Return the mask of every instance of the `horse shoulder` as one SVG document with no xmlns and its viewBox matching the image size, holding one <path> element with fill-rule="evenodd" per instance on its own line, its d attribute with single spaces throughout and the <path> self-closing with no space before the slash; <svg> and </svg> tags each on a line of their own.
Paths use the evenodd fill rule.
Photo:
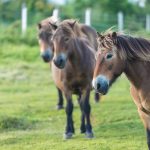
<svg viewBox="0 0 150 150">
<path fill-rule="evenodd" d="M 63 74 L 62 70 L 57 68 L 53 62 L 51 62 L 51 66 L 52 76 L 53 79 L 55 84 L 56 84 L 57 87 L 63 91 L 64 89 L 63 82 L 62 78 L 63 80 Z"/>
</svg>

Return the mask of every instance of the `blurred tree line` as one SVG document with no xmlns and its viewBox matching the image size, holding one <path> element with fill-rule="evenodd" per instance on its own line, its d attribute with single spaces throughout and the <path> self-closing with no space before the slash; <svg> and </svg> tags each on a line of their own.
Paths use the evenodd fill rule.
<svg viewBox="0 0 150 150">
<path fill-rule="evenodd" d="M 130 30 L 136 30 L 134 31 L 140 30 L 145 28 L 146 18 L 146 14 L 150 14 L 150 0 L 145 0 L 145 5 L 144 7 L 140 7 L 139 2 L 140 4 L 140 0 L 137 0 L 136 2 L 132 0 L 68 0 L 67 3 L 68 1 L 67 5 L 61 7 L 61 12 L 63 12 L 63 14 L 60 14 L 62 19 L 67 18 L 80 18 L 80 21 L 84 22 L 85 9 L 87 8 L 91 8 L 92 12 L 91 23 L 92 21 L 92 26 L 99 30 L 104 30 L 112 26 L 117 26 L 117 13 L 120 11 L 122 11 L 124 15 L 124 20 L 125 20 L 124 24 L 125 28 L 129 29 Z"/>
<path fill-rule="evenodd" d="M 150 0 L 146 0 L 145 5 L 145 7 L 143 8 L 138 5 L 138 0 L 137 1 L 136 3 L 133 3 L 132 0 L 128 1 L 130 0 L 69 0 L 68 5 L 65 6 L 61 9 L 66 9 L 71 12 L 68 14 L 77 13 L 80 9 L 80 11 L 84 11 L 86 7 L 87 8 L 91 8 L 99 13 L 108 13 L 115 14 L 121 11 L 126 15 L 130 15 L 135 14 L 140 15 L 144 15 L 148 13 L 150 13 Z"/>
<path fill-rule="evenodd" d="M 91 8 L 92 12 L 91 17 L 92 26 L 96 28 L 97 30 L 102 31 L 112 26 L 117 26 L 117 12 L 122 11 L 124 15 L 124 28 L 130 31 L 143 31 L 145 35 L 145 23 L 146 23 L 145 19 L 146 14 L 150 14 L 150 0 L 146 0 L 145 7 L 141 7 L 136 3 L 132 3 L 131 0 L 66 0 L 66 5 L 62 5 L 60 6 L 49 2 L 52 0 L 0 0 L 0 31 L 1 33 L 0 38 L 0 42 L 8 41 L 10 42 L 19 43 L 21 42 L 32 45 L 37 45 L 36 33 L 37 33 L 35 25 L 41 20 L 51 15 L 54 8 L 59 8 L 60 12 L 59 14 L 61 19 L 72 18 L 76 18 L 83 22 L 84 22 L 85 12 L 85 8 Z M 25 38 L 21 36 L 21 8 L 24 1 L 27 5 L 28 11 L 28 26 Z"/>
<path fill-rule="evenodd" d="M 117 24 L 117 12 L 122 11 L 125 17 L 125 27 L 130 29 L 133 30 L 138 30 L 141 28 L 145 27 L 145 15 L 149 13 L 150 15 L 150 0 L 145 0 L 145 7 L 140 7 L 138 1 L 133 3 L 132 0 L 66 0 L 66 5 L 61 5 L 63 6 L 56 5 L 50 2 L 52 0 L 0 0 L 0 22 L 2 22 L 6 24 L 9 24 L 19 19 L 18 23 L 21 24 L 19 23 L 21 16 L 21 9 L 22 3 L 26 3 L 28 10 L 28 25 L 36 24 L 41 20 L 51 15 L 54 8 L 58 7 L 60 10 L 60 18 L 62 19 L 71 18 L 75 18 L 80 19 L 81 22 L 84 22 L 85 10 L 87 8 L 91 8 L 92 10 L 92 25 L 96 28 L 101 28 L 102 30 Z M 98 23 L 101 22 L 101 24 Z"/>
<path fill-rule="evenodd" d="M 21 11 L 22 3 L 24 3 L 25 2 L 27 6 L 28 10 L 28 14 L 29 18 L 31 15 L 31 20 L 35 20 L 37 18 L 43 18 L 43 16 L 49 16 L 51 13 L 54 7 L 54 5 L 50 3 L 46 0 L 0 0 L 0 18 L 3 22 L 3 20 L 6 22 L 11 22 L 17 20 L 21 18 Z"/>
<path fill-rule="evenodd" d="M 62 14 L 64 18 L 75 16 L 75 13 L 77 17 L 79 15 L 77 14 L 84 12 L 87 7 L 91 8 L 97 13 L 108 13 L 115 14 L 120 11 L 121 11 L 126 15 L 133 15 L 131 14 L 143 15 L 149 13 L 150 13 L 150 0 L 146 0 L 145 8 L 143 8 L 139 7 L 138 3 L 132 3 L 128 1 L 130 0 L 67 0 L 67 4 L 62 6 L 60 6 L 60 8 L 64 14 Z M 54 8 L 55 7 L 54 4 L 50 3 L 50 0 L 0 0 L 0 18 L 5 20 L 12 21 L 20 18 L 21 10 L 21 6 L 23 2 L 25 2 L 28 8 L 29 15 L 35 15 L 32 17 L 36 18 L 40 18 L 45 16 L 49 16 Z"/>
</svg>

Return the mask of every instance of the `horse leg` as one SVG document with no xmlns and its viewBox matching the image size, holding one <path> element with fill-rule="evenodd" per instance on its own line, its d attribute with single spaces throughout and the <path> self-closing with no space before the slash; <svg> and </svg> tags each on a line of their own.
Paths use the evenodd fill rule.
<svg viewBox="0 0 150 150">
<path fill-rule="evenodd" d="M 56 86 L 58 93 L 58 98 L 59 96 L 58 100 L 57 107 L 58 110 L 63 109 L 63 95 L 61 90 L 57 87 Z"/>
<path fill-rule="evenodd" d="M 81 99 L 81 94 L 78 94 L 77 99 L 79 105 L 80 105 Z"/>
<path fill-rule="evenodd" d="M 73 108 L 72 98 L 71 95 L 67 95 L 66 97 L 67 101 L 66 108 L 67 122 L 66 129 L 64 137 L 66 139 L 70 139 L 72 136 L 74 132 L 74 128 L 72 116 Z"/>
<path fill-rule="evenodd" d="M 81 133 L 85 133 L 86 132 L 85 121 L 85 116 L 83 110 L 83 104 L 81 98 L 81 94 L 79 94 L 78 101 L 80 106 L 81 114 L 81 124 L 80 129 Z"/>
<path fill-rule="evenodd" d="M 100 100 L 100 94 L 97 92 L 94 93 L 95 95 L 94 94 L 95 102 L 99 102 Z"/>
<path fill-rule="evenodd" d="M 143 122 L 144 126 L 146 130 L 147 135 L 147 139 L 148 149 L 150 150 L 150 114 L 146 113 L 143 109 L 140 99 L 138 93 L 134 87 L 132 86 L 130 89 L 131 94 L 136 105 L 138 109 L 138 112 L 140 117 Z"/>
<path fill-rule="evenodd" d="M 90 118 L 91 107 L 89 101 L 90 94 L 90 90 L 87 90 L 82 96 L 81 101 L 82 99 L 82 109 L 85 116 L 86 122 L 86 137 L 89 138 L 93 138 L 93 134 L 92 129 Z"/>
<path fill-rule="evenodd" d="M 147 141 L 148 149 L 150 150 L 150 115 L 147 114 L 140 109 L 138 109 L 139 114 L 144 124 L 144 126 L 146 130 L 147 137 Z"/>
</svg>

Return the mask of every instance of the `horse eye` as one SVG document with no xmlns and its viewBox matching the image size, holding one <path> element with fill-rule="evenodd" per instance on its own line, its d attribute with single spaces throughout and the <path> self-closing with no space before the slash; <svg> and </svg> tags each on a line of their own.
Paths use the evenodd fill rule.
<svg viewBox="0 0 150 150">
<path fill-rule="evenodd" d="M 52 33 L 47 33 L 47 34 L 49 37 L 52 36 Z"/>
<path fill-rule="evenodd" d="M 43 33 L 41 31 L 38 35 L 39 38 L 42 38 L 43 37 Z"/>
<path fill-rule="evenodd" d="M 106 55 L 106 59 L 111 59 L 113 55 L 109 53 L 109 54 Z"/>
<path fill-rule="evenodd" d="M 66 42 L 70 39 L 67 37 L 63 40 Z"/>
</svg>

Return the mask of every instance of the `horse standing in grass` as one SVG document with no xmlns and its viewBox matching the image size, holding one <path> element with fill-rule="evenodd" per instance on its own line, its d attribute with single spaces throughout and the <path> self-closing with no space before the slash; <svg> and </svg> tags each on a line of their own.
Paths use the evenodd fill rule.
<svg viewBox="0 0 150 150">
<path fill-rule="evenodd" d="M 55 32 L 55 33 L 52 38 L 53 44 L 54 53 L 54 57 L 53 59 L 54 63 L 52 66 L 52 72 L 55 83 L 59 88 L 63 91 L 67 101 L 66 112 L 67 118 L 67 122 L 66 129 L 64 137 L 66 139 L 71 138 L 74 133 L 74 128 L 72 116 L 73 108 L 72 98 L 72 94 L 74 94 L 78 95 L 79 99 L 80 106 L 82 114 L 81 119 L 81 133 L 85 133 L 87 138 L 92 138 L 93 136 L 92 128 L 90 118 L 90 112 L 91 108 L 90 106 L 89 99 L 91 88 L 91 84 L 95 63 L 95 48 L 97 48 L 96 34 L 95 30 L 90 27 L 86 26 L 84 29 L 84 25 L 80 24 L 74 20 L 66 20 L 62 22 L 61 22 Z"/>
<path fill-rule="evenodd" d="M 57 19 L 53 17 L 48 17 L 50 18 L 47 18 L 41 21 L 38 25 L 38 36 L 40 48 L 41 56 L 43 58 L 44 62 L 52 64 L 51 63 L 51 61 L 53 57 L 52 44 L 51 39 L 54 32 L 56 28 L 56 26 L 58 22 L 58 20 Z M 62 109 L 63 107 L 63 95 L 60 89 L 57 86 L 58 95 L 59 99 L 58 97 L 57 109 Z"/>
<path fill-rule="evenodd" d="M 127 77 L 131 83 L 131 86 L 130 91 L 134 101 L 138 109 L 139 114 L 143 122 L 146 129 L 147 135 L 147 141 L 149 150 L 150 150 L 150 41 L 147 40 L 143 38 L 134 38 L 134 37 L 122 34 L 117 34 L 116 32 L 112 32 L 110 33 L 106 33 L 103 35 L 99 34 L 98 40 L 99 44 L 99 51 L 97 55 L 97 59 L 96 66 L 94 71 L 94 75 L 92 83 L 96 91 L 100 93 L 105 94 L 107 93 L 109 88 L 116 79 L 124 72 Z"/>
</svg>

